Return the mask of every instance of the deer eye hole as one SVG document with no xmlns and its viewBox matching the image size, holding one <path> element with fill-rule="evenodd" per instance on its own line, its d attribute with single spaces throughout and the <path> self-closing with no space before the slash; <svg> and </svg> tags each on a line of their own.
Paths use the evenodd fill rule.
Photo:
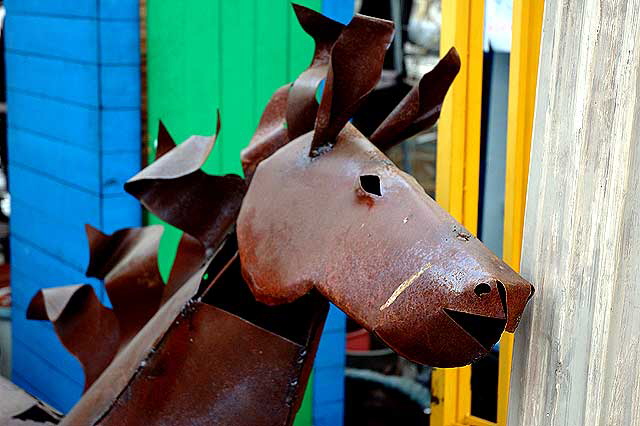
<svg viewBox="0 0 640 426">
<path fill-rule="evenodd" d="M 377 196 L 382 196 L 380 177 L 376 175 L 361 175 L 360 178 L 360 186 L 362 190 L 369 194 Z"/>
<path fill-rule="evenodd" d="M 485 283 L 481 283 L 477 285 L 476 286 L 474 290 L 474 291 L 477 296 L 482 296 L 491 292 L 491 288 L 489 284 Z"/>
</svg>

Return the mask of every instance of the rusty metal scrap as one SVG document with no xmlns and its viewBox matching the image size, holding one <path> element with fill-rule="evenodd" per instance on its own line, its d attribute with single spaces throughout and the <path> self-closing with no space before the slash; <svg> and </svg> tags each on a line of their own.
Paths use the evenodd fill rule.
<svg viewBox="0 0 640 426">
<path fill-rule="evenodd" d="M 454 79 L 458 73 L 461 65 L 459 56 L 456 49 L 452 47 L 433 69 L 422 77 L 418 85 L 412 88 L 409 92 L 372 134 L 369 138 L 371 142 L 383 151 L 434 125 L 439 117 L 445 96 Z"/>
<path fill-rule="evenodd" d="M 356 15 L 346 27 L 336 42 L 331 52 L 326 84 L 318 110 L 310 151 L 311 156 L 318 155 L 332 147 L 338 134 L 349 120 L 355 113 L 367 94 L 376 86 L 381 74 L 385 53 L 393 38 L 394 26 L 392 22 L 384 20 L 360 15 Z"/>
<path fill-rule="evenodd" d="M 239 278 L 239 264 L 236 254 L 226 266 L 213 286 L 185 308 L 139 371 L 132 379 L 110 409 L 108 415 L 98 424 L 113 425 L 133 424 L 143 414 L 147 424 L 185 424 L 185 414 L 190 424 L 207 424 L 214 419 L 216 424 L 231 425 L 271 425 L 290 424 L 300 403 L 311 366 L 328 306 L 326 301 L 318 295 L 309 295 L 293 304 L 277 309 L 258 306 L 249 291 Z M 150 389 L 166 389 L 160 399 Z"/>
<path fill-rule="evenodd" d="M 220 118 L 218 114 L 216 135 L 211 137 L 193 136 L 177 147 L 163 125 L 159 133 L 158 144 L 161 148 L 155 161 L 131 179 L 125 185 L 125 190 L 134 196 L 150 211 L 165 221 L 199 240 L 210 254 L 223 240 L 227 231 L 231 229 L 237 215 L 246 188 L 243 178 L 236 175 L 216 176 L 205 173 L 201 168 L 211 152 L 220 129 Z"/>
<path fill-rule="evenodd" d="M 129 341 L 155 313 L 159 307 L 165 285 L 158 268 L 157 257 L 159 244 L 163 229 L 161 225 L 120 230 L 111 235 L 107 235 L 86 224 L 86 228 L 90 250 L 90 259 L 86 275 L 104 280 L 105 289 L 113 307 L 113 311 L 118 321 L 119 339 L 122 345 Z"/>
<path fill-rule="evenodd" d="M 301 73 L 293 83 L 282 86 L 275 92 L 265 108 L 256 131 L 247 147 L 241 152 L 241 161 L 246 178 L 249 182 L 252 175 L 260 161 L 267 158 L 288 142 L 307 132 L 313 130 L 318 109 L 316 94 L 321 83 L 327 75 L 331 49 L 343 30 L 344 25 L 330 19 L 317 12 L 294 3 L 293 7 L 302 29 L 314 39 L 315 49 L 311 63 L 307 69 Z"/>
<path fill-rule="evenodd" d="M 28 307 L 27 318 L 51 321 L 63 345 L 81 362 L 85 376 L 85 390 L 96 380 L 117 354 L 157 312 L 162 301 L 168 299 L 173 294 L 204 264 L 204 248 L 189 235 L 183 236 L 167 285 L 161 277 L 157 264 L 158 246 L 164 228 L 158 225 L 139 228 L 129 228 L 107 235 L 86 224 L 90 255 L 87 277 L 102 278 L 113 309 L 103 306 L 90 285 L 75 285 L 39 290 Z"/>
<path fill-rule="evenodd" d="M 464 366 L 487 353 L 504 330 L 513 331 L 534 289 L 434 202 L 414 179 L 399 170 L 378 148 L 388 148 L 436 123 L 445 94 L 461 66 L 454 48 L 398 105 L 368 139 L 348 122 L 378 81 L 384 56 L 393 34 L 393 23 L 357 14 L 346 27 L 301 6 L 293 6 L 302 28 L 313 37 L 317 46 L 310 66 L 292 83 L 277 90 L 267 105 L 249 146 L 240 155 L 247 180 L 235 175 L 213 176 L 201 169 L 214 146 L 216 137 L 193 136 L 177 146 L 164 126 L 160 123 L 155 161 L 127 182 L 125 188 L 152 213 L 184 232 L 166 285 L 156 264 L 161 227 L 130 228 L 108 235 L 87 226 L 91 255 L 87 275 L 103 279 L 113 309 L 102 306 L 88 284 L 41 290 L 31 302 L 29 317 L 50 320 L 63 343 L 84 364 L 87 392 L 62 423 L 98 425 L 177 424 L 290 425 L 301 402 L 330 301 L 406 358 L 435 366 Z M 315 99 L 321 81 L 326 80 L 320 104 Z"/>
<path fill-rule="evenodd" d="M 27 312 L 27 318 L 38 320 L 47 320 L 52 323 L 59 338 L 63 344 L 81 363 L 85 377 L 85 390 L 96 380 L 113 359 L 119 347 L 119 340 L 118 321 L 112 310 L 103 306 L 96 296 L 93 289 L 90 285 L 71 285 L 67 286 L 41 290 L 33 297 Z"/>
</svg>

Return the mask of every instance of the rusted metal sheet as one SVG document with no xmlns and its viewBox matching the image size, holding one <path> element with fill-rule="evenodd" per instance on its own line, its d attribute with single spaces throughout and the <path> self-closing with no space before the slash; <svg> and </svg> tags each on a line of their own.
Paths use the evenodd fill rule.
<svg viewBox="0 0 640 426">
<path fill-rule="evenodd" d="M 189 235 L 183 235 L 167 286 L 163 281 L 157 264 L 158 246 L 164 228 L 158 225 L 139 228 L 131 228 L 120 230 L 109 236 L 88 225 L 86 229 L 89 243 L 90 257 L 87 276 L 102 279 L 113 309 L 104 307 L 97 298 L 91 286 L 82 284 L 40 290 L 31 301 L 27 314 L 28 319 L 45 320 L 52 322 L 60 339 L 65 346 L 81 362 L 85 375 L 85 390 L 95 381 L 122 348 L 128 343 L 157 312 L 162 301 L 166 300 L 198 270 L 204 265 L 204 247 Z"/>
<path fill-rule="evenodd" d="M 154 348 L 161 340 L 191 300 L 195 297 L 201 282 L 201 276 L 207 268 L 203 268 L 195 274 L 160 308 L 158 312 L 128 344 L 117 355 L 109 366 L 90 388 L 86 392 L 80 400 L 63 420 L 62 425 L 93 425 L 109 415 L 110 409 L 124 391 L 149 356 L 153 354 Z M 159 391 L 161 395 L 168 393 L 166 389 Z M 139 424 L 145 421 L 141 418 Z M 157 391 L 149 389 L 151 393 Z"/>
<path fill-rule="evenodd" d="M 86 275 L 104 280 L 105 288 L 113 307 L 113 311 L 118 321 L 121 344 L 125 344 L 142 328 L 155 313 L 159 307 L 164 287 L 164 282 L 159 272 L 157 260 L 158 248 L 163 229 L 160 225 L 120 230 L 111 235 L 106 235 L 87 224 L 86 228 L 90 250 L 90 260 Z"/>
<path fill-rule="evenodd" d="M 274 308 L 258 304 L 243 281 L 233 236 L 212 259 L 207 268 L 201 270 L 169 300 L 134 339 L 127 345 L 64 420 L 63 424 L 131 425 L 136 424 L 210 424 L 259 425 L 290 424 L 299 406 L 317 347 L 328 306 L 326 300 L 317 294 L 307 295 L 294 303 Z"/>
<path fill-rule="evenodd" d="M 418 85 L 412 88 L 409 92 L 372 134 L 369 138 L 372 143 L 383 151 L 434 125 L 438 120 L 445 96 L 454 79 L 458 73 L 461 65 L 459 56 L 456 49 L 452 47 L 433 69 L 422 77 Z"/>
<path fill-rule="evenodd" d="M 372 88 L 379 76 L 385 49 L 391 33 L 387 24 L 357 15 L 344 31 L 331 52 L 330 68 L 314 131 L 293 140 L 258 165 L 242 207 L 237 226 L 243 273 L 257 299 L 268 304 L 290 303 L 313 289 L 317 290 L 400 354 L 419 363 L 445 367 L 466 365 L 487 353 L 504 330 L 514 330 L 533 288 L 435 203 L 413 179 L 395 167 L 388 158 L 347 121 L 363 95 Z M 435 123 L 445 93 L 460 68 L 456 50 L 451 50 L 443 59 L 398 106 L 374 133 L 374 139 L 385 148 Z M 279 238 L 273 238 L 274 229 L 278 230 Z"/>
<path fill-rule="evenodd" d="M 313 130 L 316 118 L 318 107 L 316 96 L 319 86 L 327 75 L 330 52 L 334 44 L 344 29 L 344 25 L 330 19 L 308 8 L 294 4 L 293 7 L 301 27 L 314 39 L 315 45 L 314 54 L 310 66 L 298 76 L 294 82 L 283 86 L 276 91 L 268 103 L 262 115 L 258 127 L 251 140 L 249 146 L 242 151 L 241 160 L 246 178 L 250 180 L 259 162 L 268 157 L 290 141 L 305 133 Z"/>
<path fill-rule="evenodd" d="M 198 301 L 189 304 L 124 391 L 99 425 L 136 425 L 143 417 L 146 424 L 185 424 L 192 425 L 215 424 L 249 426 L 290 424 L 300 402 L 309 370 L 302 371 L 303 367 L 311 365 L 309 340 L 318 340 L 326 309 L 326 301 L 317 295 L 300 301 L 299 305 L 304 305 L 306 313 L 290 305 L 286 308 L 302 323 L 305 334 L 299 343 L 272 332 L 268 327 L 272 318 L 266 318 L 261 322 L 251 322 L 235 314 L 255 303 L 247 290 L 248 300 L 241 300 L 233 295 L 237 292 L 239 269 L 237 262 L 213 287 L 230 285 L 232 301 L 219 293 L 210 299 L 223 304 L 226 309 Z M 162 398 L 158 398 L 157 392 L 162 392 Z M 280 322 L 286 319 L 281 313 Z M 205 293 L 202 299 L 209 299 Z M 240 303 L 233 308 L 229 306 Z"/>
<path fill-rule="evenodd" d="M 32 300 L 27 312 L 27 319 L 47 320 L 52 323 L 59 338 L 63 344 L 81 363 L 85 377 L 85 390 L 93 383 L 110 363 L 117 352 L 120 345 L 120 336 L 117 318 L 113 311 L 103 306 L 96 296 L 91 285 L 72 285 L 68 286 L 40 290 Z"/>
<path fill-rule="evenodd" d="M 311 146 L 310 155 L 315 156 L 331 148 L 335 142 L 338 134 L 349 120 L 355 113 L 367 94 L 373 90 L 380 78 L 385 53 L 393 38 L 394 26 L 392 22 L 380 19 L 359 15 L 355 15 L 351 22 L 347 25 L 333 47 L 331 53 L 327 75 L 326 84 L 318 110 Z"/>
<path fill-rule="evenodd" d="M 162 125 L 158 141 L 159 155 L 154 162 L 128 181 L 125 185 L 125 190 L 134 196 L 151 212 L 170 224 L 184 231 L 201 242 L 209 254 L 220 244 L 233 225 L 246 189 L 244 180 L 236 175 L 217 176 L 204 173 L 201 168 L 211 152 L 220 129 L 220 118 L 218 114 L 218 123 L 215 137 L 193 136 L 177 146 Z"/>
</svg>

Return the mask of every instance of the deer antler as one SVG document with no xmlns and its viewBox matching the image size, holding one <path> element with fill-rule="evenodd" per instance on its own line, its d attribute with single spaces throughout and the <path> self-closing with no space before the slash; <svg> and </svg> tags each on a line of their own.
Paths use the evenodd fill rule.
<svg viewBox="0 0 640 426">
<path fill-rule="evenodd" d="M 334 145 L 336 137 L 359 107 L 366 95 L 371 92 L 377 83 L 381 74 L 385 53 L 393 37 L 394 27 L 391 21 L 359 15 L 355 15 L 351 22 L 347 25 L 333 47 L 325 86 L 316 121 L 315 130 L 309 156 L 316 156 Z"/>
<path fill-rule="evenodd" d="M 258 164 L 290 141 L 312 130 L 314 126 L 318 109 L 318 103 L 316 99 L 316 92 L 321 82 L 326 78 L 331 49 L 345 27 L 344 25 L 328 18 L 321 14 L 301 5 L 293 4 L 294 11 L 301 26 L 315 41 L 315 50 L 311 63 L 307 69 L 301 73 L 293 83 L 282 86 L 275 92 L 265 108 L 255 133 L 251 140 L 250 145 L 242 151 L 241 156 L 245 176 L 250 180 Z"/>
<path fill-rule="evenodd" d="M 453 46 L 431 71 L 425 74 L 417 85 L 400 101 L 396 107 L 378 127 L 369 138 L 378 148 L 385 150 L 402 141 L 434 125 L 439 118 L 444 98 L 460 69 L 461 64 L 458 53 Z"/>
</svg>

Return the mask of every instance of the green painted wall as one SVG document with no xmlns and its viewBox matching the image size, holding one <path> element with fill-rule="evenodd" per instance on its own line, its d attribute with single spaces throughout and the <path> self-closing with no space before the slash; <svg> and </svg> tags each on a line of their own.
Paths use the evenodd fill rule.
<svg viewBox="0 0 640 426">
<path fill-rule="evenodd" d="M 177 142 L 195 134 L 210 135 L 215 131 L 215 110 L 220 107 L 222 122 L 221 134 L 215 149 L 205 166 L 205 171 L 212 173 L 241 173 L 239 153 L 248 143 L 256 127 L 262 110 L 274 90 L 295 78 L 310 62 L 313 51 L 313 41 L 299 27 L 289 2 L 284 0 L 187 0 L 179 3 L 162 0 L 147 0 L 147 114 L 150 142 L 155 139 L 158 120 L 162 119 Z M 164 276 L 168 275 L 180 235 L 179 231 L 168 226 L 160 246 L 161 270 Z M 296 421 L 296 426 L 311 425 L 311 397 L 308 391 Z M 317 10 L 321 9 L 322 0 L 300 0 L 296 2 Z M 156 218 L 150 217 L 148 222 L 159 223 Z"/>
</svg>

